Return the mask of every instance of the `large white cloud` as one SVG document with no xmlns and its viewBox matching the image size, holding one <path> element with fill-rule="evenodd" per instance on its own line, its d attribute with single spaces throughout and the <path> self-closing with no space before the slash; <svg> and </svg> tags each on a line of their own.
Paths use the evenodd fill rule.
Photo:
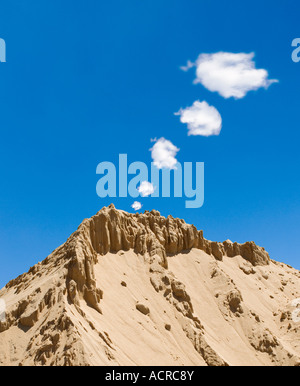
<svg viewBox="0 0 300 386">
<path fill-rule="evenodd" d="M 172 144 L 172 142 L 162 137 L 162 138 L 158 139 L 154 145 L 150 150 L 151 150 L 151 155 L 154 162 L 154 165 L 159 169 L 165 168 L 170 169 L 175 169 L 176 167 L 177 161 L 175 157 L 176 157 L 177 153 L 179 150 L 176 146 Z"/>
<path fill-rule="evenodd" d="M 199 135 L 208 137 L 214 135 L 219 135 L 222 127 L 222 119 L 220 114 L 216 108 L 210 105 L 205 101 L 201 102 L 199 101 L 195 101 L 192 106 L 184 109 L 180 109 L 175 115 L 180 115 L 180 121 L 187 124 L 188 130 L 188 135 Z"/>
<path fill-rule="evenodd" d="M 155 191 L 153 184 L 147 181 L 143 181 L 139 187 L 138 186 L 138 190 L 140 194 L 142 197 L 146 197 L 154 193 L 154 189 Z"/>
<path fill-rule="evenodd" d="M 211 54 L 201 54 L 193 65 L 196 67 L 196 78 L 194 83 L 200 83 L 210 91 L 215 91 L 225 98 L 233 97 L 237 99 L 243 98 L 249 91 L 258 89 L 262 87 L 267 88 L 273 83 L 278 82 L 278 80 L 272 79 L 268 79 L 269 73 L 264 69 L 257 69 L 253 60 L 255 54 L 221 52 Z M 192 63 L 188 61 L 188 65 L 181 68 L 186 71 L 192 67 Z"/>
</svg>

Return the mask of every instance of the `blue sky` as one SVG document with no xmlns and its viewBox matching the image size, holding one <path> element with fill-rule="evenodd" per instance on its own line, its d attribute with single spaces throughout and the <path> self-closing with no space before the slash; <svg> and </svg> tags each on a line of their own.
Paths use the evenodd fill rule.
<svg viewBox="0 0 300 386">
<path fill-rule="evenodd" d="M 117 162 L 119 153 L 127 153 L 129 162 L 142 161 L 151 165 L 150 138 L 165 137 L 180 149 L 177 156 L 178 161 L 205 162 L 205 205 L 198 209 L 185 209 L 184 198 L 141 198 L 144 210 L 158 209 L 162 214 L 182 218 L 204 230 L 205 238 L 221 241 L 229 239 L 240 242 L 253 240 L 267 249 L 273 259 L 285 262 L 300 269 L 298 244 L 300 212 L 299 151 L 299 120 L 300 64 L 291 61 L 292 39 L 300 37 L 299 22 L 300 4 L 294 1 L 234 1 L 168 0 L 60 1 L 45 2 L 30 0 L 26 1 L 1 1 L 0 38 L 5 39 L 7 47 L 7 63 L 0 63 L 0 128 L 1 132 L 0 151 L 1 184 L 0 195 L 0 287 L 45 257 L 66 240 L 82 221 L 113 201 L 117 208 L 131 211 L 132 198 L 100 199 L 96 194 L 96 165 L 103 161 Z M 236 53 L 254 53 L 256 66 L 267 70 L 271 79 L 278 79 L 279 83 L 249 93 L 242 99 L 224 98 L 199 84 L 194 85 L 195 71 L 184 72 L 179 69 L 190 60 L 195 61 L 200 53 L 215 53 L 221 51 Z M 187 136 L 187 128 L 174 113 L 197 100 L 206 101 L 217 108 L 222 117 L 223 125 L 220 136 Z"/>
</svg>

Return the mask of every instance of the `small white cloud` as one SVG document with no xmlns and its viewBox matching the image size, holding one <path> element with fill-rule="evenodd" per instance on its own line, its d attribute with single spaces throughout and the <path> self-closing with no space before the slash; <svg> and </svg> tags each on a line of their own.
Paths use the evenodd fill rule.
<svg viewBox="0 0 300 386">
<path fill-rule="evenodd" d="M 142 208 L 142 204 L 140 202 L 136 201 L 130 206 L 136 211 L 137 211 L 141 209 Z"/>
<path fill-rule="evenodd" d="M 155 191 L 153 184 L 147 181 L 143 181 L 139 187 L 138 190 L 140 194 L 142 197 L 146 197 L 154 193 L 154 189 Z"/>
<path fill-rule="evenodd" d="M 272 79 L 268 79 L 269 73 L 264 69 L 257 69 L 253 60 L 255 54 L 221 52 L 211 54 L 201 54 L 195 62 L 196 70 L 196 78 L 194 83 L 200 83 L 209 90 L 218 93 L 225 98 L 233 97 L 237 99 L 243 98 L 249 91 L 256 90 L 263 87 L 267 89 L 272 83 L 278 82 L 278 80 Z"/>
<path fill-rule="evenodd" d="M 195 63 L 192 63 L 189 59 L 186 66 L 181 66 L 180 68 L 181 70 L 186 72 L 190 69 L 195 66 Z"/>
<path fill-rule="evenodd" d="M 168 140 L 162 137 L 156 141 L 155 145 L 150 149 L 152 158 L 154 162 L 154 165 L 159 169 L 165 168 L 170 169 L 176 169 L 177 160 L 175 158 L 179 150 L 179 149 Z"/>
<path fill-rule="evenodd" d="M 180 115 L 180 121 L 187 124 L 188 130 L 188 135 L 199 135 L 208 137 L 214 135 L 219 135 L 222 127 L 222 119 L 220 114 L 216 108 L 210 105 L 205 101 L 201 102 L 199 101 L 195 101 L 192 106 L 184 109 L 180 109 L 175 115 Z"/>
</svg>

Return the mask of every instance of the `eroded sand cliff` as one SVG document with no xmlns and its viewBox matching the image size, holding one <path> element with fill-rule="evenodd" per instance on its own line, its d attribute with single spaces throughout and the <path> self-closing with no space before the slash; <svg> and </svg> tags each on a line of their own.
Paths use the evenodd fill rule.
<svg viewBox="0 0 300 386">
<path fill-rule="evenodd" d="M 241 244 L 226 241 L 222 243 L 208 241 L 203 236 L 203 232 L 179 219 L 161 217 L 158 211 L 146 212 L 142 214 L 131 214 L 115 209 L 112 204 L 90 219 L 86 219 L 66 242 L 43 261 L 31 268 L 29 272 L 8 283 L 0 292 L 0 296 L 7 304 L 6 320 L 0 323 L 0 365 L 211 365 L 216 366 L 239 365 L 300 365 L 300 324 L 292 320 L 292 300 L 300 297 L 300 272 L 286 265 L 272 261 L 266 251 L 252 242 Z"/>
</svg>

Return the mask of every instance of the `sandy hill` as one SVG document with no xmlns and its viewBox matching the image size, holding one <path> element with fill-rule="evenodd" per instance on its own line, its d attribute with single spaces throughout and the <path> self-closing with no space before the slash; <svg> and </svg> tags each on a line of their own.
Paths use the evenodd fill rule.
<svg viewBox="0 0 300 386">
<path fill-rule="evenodd" d="M 266 251 L 252 242 L 241 244 L 226 241 L 222 243 L 208 241 L 203 236 L 203 232 L 179 219 L 161 217 L 157 211 L 134 214 L 116 210 L 112 204 L 90 219 L 86 219 L 69 239 L 44 260 L 33 267 L 26 273 L 8 283 L 0 292 L 0 297 L 7 305 L 6 321 L 0 322 L 0 365 L 210 365 L 214 366 L 249 365 L 300 365 L 300 325 L 292 320 L 292 300 L 300 297 L 300 272 L 286 265 L 272 261 Z"/>
</svg>

